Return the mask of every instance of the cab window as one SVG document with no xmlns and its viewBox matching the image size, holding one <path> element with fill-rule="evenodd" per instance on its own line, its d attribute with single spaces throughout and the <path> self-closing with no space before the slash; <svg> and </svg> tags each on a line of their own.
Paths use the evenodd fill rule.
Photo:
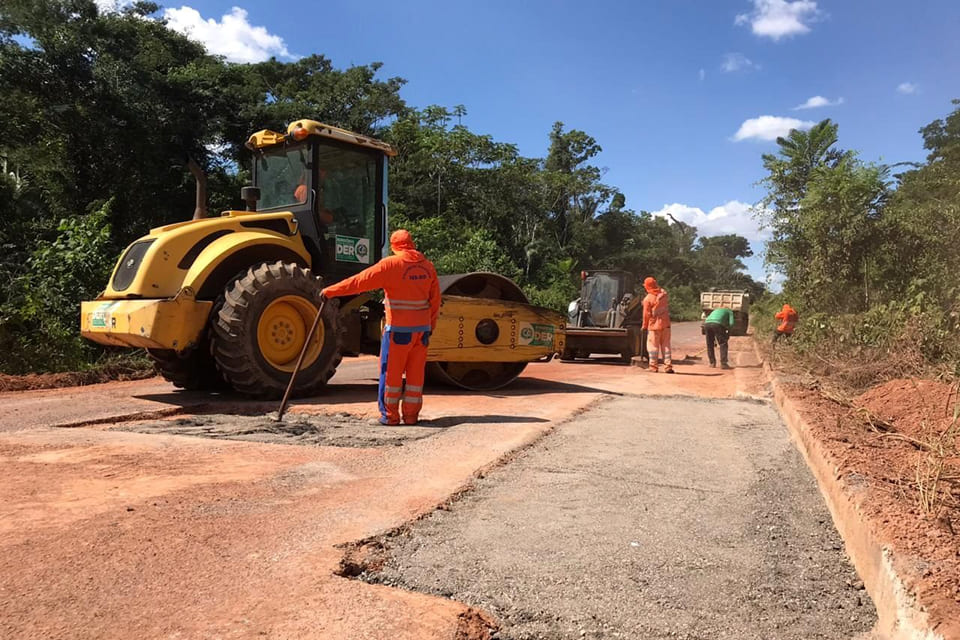
<svg viewBox="0 0 960 640">
<path fill-rule="evenodd" d="M 261 155 L 256 164 L 256 182 L 261 190 L 259 209 L 266 210 L 282 207 L 288 207 L 305 204 L 310 196 L 310 174 L 311 166 L 309 148 L 305 145 L 297 145 Z"/>
<path fill-rule="evenodd" d="M 318 151 L 318 165 L 316 193 L 317 203 L 316 208 L 320 221 L 331 234 L 369 240 L 372 248 L 376 230 L 377 188 L 377 158 L 372 154 L 356 150 L 320 144 Z"/>
</svg>

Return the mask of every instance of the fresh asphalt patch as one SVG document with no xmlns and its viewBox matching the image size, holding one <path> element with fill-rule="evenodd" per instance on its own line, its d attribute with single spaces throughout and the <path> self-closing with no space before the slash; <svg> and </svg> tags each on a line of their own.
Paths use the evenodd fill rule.
<svg viewBox="0 0 960 640">
<path fill-rule="evenodd" d="M 345 412 L 335 414 L 313 415 L 287 414 L 281 423 L 266 415 L 205 414 L 173 419 L 127 423 L 114 428 L 118 430 L 152 434 L 180 435 L 254 442 L 308 446 L 369 447 L 388 446 L 401 446 L 405 443 L 435 435 L 442 429 L 442 425 L 433 425 L 428 422 L 415 426 L 387 426 L 378 424 L 375 420 L 357 417 Z"/>
<path fill-rule="evenodd" d="M 710 401 L 685 398 L 617 397 L 562 425 L 511 463 L 489 473 L 457 501 L 377 544 L 377 559 L 348 573 L 364 580 L 447 597 L 479 607 L 495 616 L 501 625 L 492 637 L 517 640 L 540 638 L 831 639 L 850 638 L 871 629 L 876 619 L 874 608 L 847 557 L 814 481 L 774 410 L 769 405 L 731 400 Z"/>
</svg>

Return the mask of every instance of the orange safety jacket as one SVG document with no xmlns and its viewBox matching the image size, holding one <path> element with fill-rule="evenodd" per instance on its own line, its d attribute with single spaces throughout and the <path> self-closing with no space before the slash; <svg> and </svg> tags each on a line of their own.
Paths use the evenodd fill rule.
<svg viewBox="0 0 960 640">
<path fill-rule="evenodd" d="M 783 333 L 790 334 L 794 331 L 798 318 L 798 313 L 788 304 L 784 304 L 782 310 L 775 314 L 775 318 L 782 321 L 781 322 L 776 331 Z"/>
<path fill-rule="evenodd" d="M 322 290 L 326 297 L 353 295 L 377 289 L 385 290 L 386 331 L 414 332 L 435 330 L 441 299 L 437 275 L 433 264 L 419 251 L 394 246 L 395 254 L 387 257 L 357 274 Z"/>
<path fill-rule="evenodd" d="M 669 305 L 668 293 L 662 287 L 647 293 L 643 300 L 643 321 L 642 328 L 655 331 L 670 328 Z"/>
</svg>

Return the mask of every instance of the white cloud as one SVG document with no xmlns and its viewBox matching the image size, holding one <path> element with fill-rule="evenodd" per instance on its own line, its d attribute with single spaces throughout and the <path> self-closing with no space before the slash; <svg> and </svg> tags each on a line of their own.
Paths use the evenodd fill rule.
<svg viewBox="0 0 960 640">
<path fill-rule="evenodd" d="M 795 107 L 793 110 L 800 110 L 824 107 L 829 106 L 835 106 L 843 104 L 845 101 L 843 97 L 839 97 L 834 102 L 823 96 L 818 95 L 810 98 L 802 104 Z"/>
<path fill-rule="evenodd" d="M 754 139 L 770 141 L 789 134 L 792 129 L 808 129 L 817 123 L 810 121 L 804 121 L 794 118 L 764 115 L 744 121 L 731 140 L 738 142 L 749 139 Z"/>
<path fill-rule="evenodd" d="M 808 33 L 810 30 L 809 23 L 815 21 L 820 14 L 815 0 L 751 0 L 754 7 L 752 12 L 738 15 L 735 20 L 735 24 L 740 25 L 749 24 L 753 33 L 758 36 L 768 37 L 776 41 L 786 37 Z"/>
<path fill-rule="evenodd" d="M 749 240 L 753 249 L 759 252 L 762 244 L 769 240 L 769 232 L 761 227 L 759 222 L 755 217 L 756 207 L 734 199 L 707 212 L 699 208 L 679 203 L 669 204 L 651 214 L 655 217 L 661 217 L 669 220 L 671 215 L 677 220 L 697 228 L 698 235 L 706 237 L 719 235 L 734 234 L 741 235 Z"/>
<path fill-rule="evenodd" d="M 769 289 L 774 293 L 779 293 L 781 292 L 786 281 L 786 276 L 780 272 L 774 271 L 765 272 L 765 281 L 768 289 Z"/>
<path fill-rule="evenodd" d="M 211 54 L 223 56 L 230 62 L 249 63 L 264 61 L 273 56 L 293 58 L 282 38 L 269 33 L 264 27 L 251 25 L 247 19 L 247 11 L 239 7 L 232 7 L 230 13 L 224 14 L 219 22 L 213 19 L 204 20 L 196 9 L 188 6 L 182 6 L 178 9 L 165 9 L 163 15 L 168 27 L 204 45 Z"/>
<path fill-rule="evenodd" d="M 741 53 L 726 53 L 721 67 L 722 71 L 729 73 L 740 71 L 747 71 L 758 70 L 762 67 L 751 60 Z"/>
<path fill-rule="evenodd" d="M 917 93 L 918 87 L 915 83 L 905 82 L 898 85 L 896 89 L 899 93 L 907 95 Z"/>
<path fill-rule="evenodd" d="M 108 13 L 116 13 L 124 8 L 133 4 L 134 0 L 94 0 L 101 14 Z"/>
</svg>

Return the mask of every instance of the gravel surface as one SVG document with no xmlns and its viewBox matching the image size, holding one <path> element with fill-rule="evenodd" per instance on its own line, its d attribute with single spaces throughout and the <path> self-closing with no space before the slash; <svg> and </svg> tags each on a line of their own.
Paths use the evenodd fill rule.
<svg viewBox="0 0 960 640">
<path fill-rule="evenodd" d="M 813 480 L 773 408 L 759 403 L 628 396 L 612 399 L 566 423 L 511 464 L 498 468 L 447 510 L 439 510 L 384 543 L 386 557 L 373 560 L 383 569 L 362 573 L 362 579 L 449 597 L 483 608 L 501 621 L 493 637 L 517 639 L 551 638 L 848 638 L 869 630 L 875 622 L 874 608 L 849 562 Z"/>
<path fill-rule="evenodd" d="M 395 445 L 432 436 L 449 425 L 441 419 L 415 426 L 385 426 L 372 419 L 359 418 L 348 413 L 325 415 L 287 414 L 282 422 L 276 422 L 268 416 L 247 416 L 231 414 L 206 414 L 181 418 L 123 424 L 115 430 L 155 434 L 182 435 L 269 443 L 314 446 L 369 447 Z"/>
</svg>

